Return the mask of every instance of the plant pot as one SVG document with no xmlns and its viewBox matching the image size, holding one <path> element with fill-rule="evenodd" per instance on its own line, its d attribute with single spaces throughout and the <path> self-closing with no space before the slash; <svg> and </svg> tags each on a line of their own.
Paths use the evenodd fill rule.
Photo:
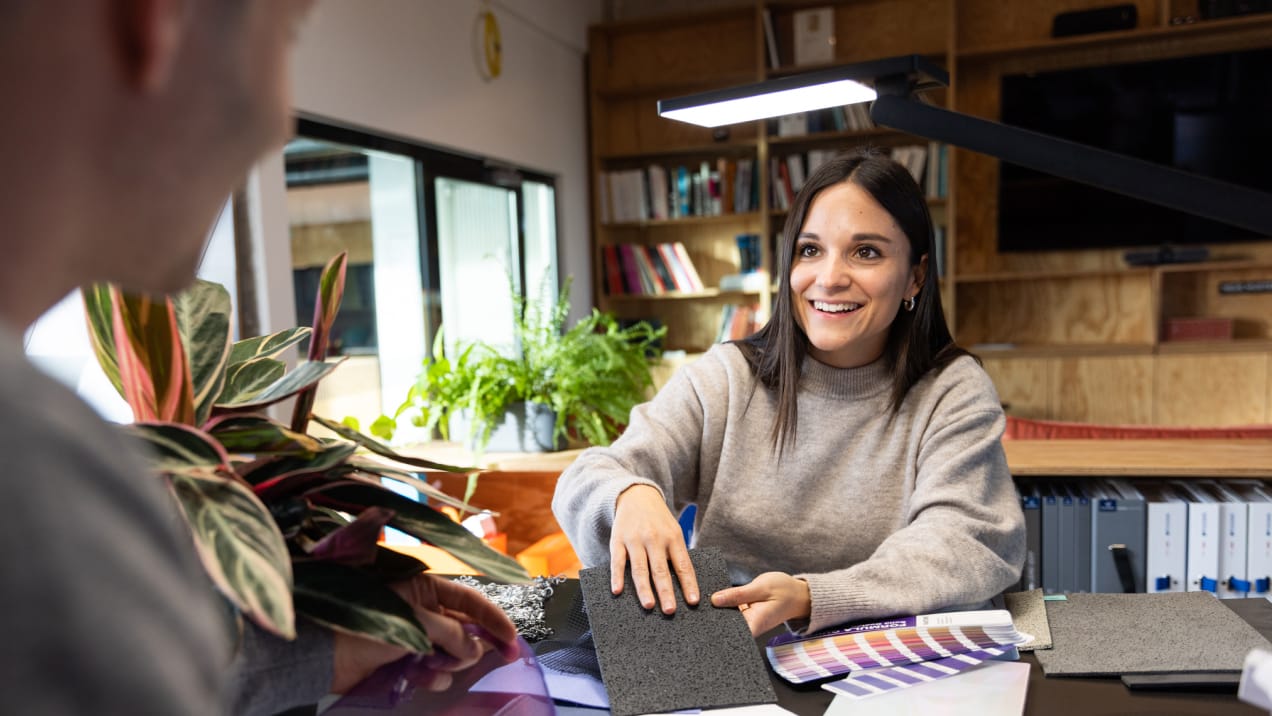
<svg viewBox="0 0 1272 716">
<path fill-rule="evenodd" d="M 518 402 L 510 405 L 501 422 L 496 425 L 484 450 L 491 452 L 552 452 L 564 449 L 566 445 L 564 438 L 552 441 L 556 417 L 554 411 L 545 404 L 534 402 Z M 468 410 L 450 418 L 449 433 L 454 440 L 463 440 L 468 449 L 477 452 L 477 447 L 469 436 L 471 420 Z"/>
</svg>

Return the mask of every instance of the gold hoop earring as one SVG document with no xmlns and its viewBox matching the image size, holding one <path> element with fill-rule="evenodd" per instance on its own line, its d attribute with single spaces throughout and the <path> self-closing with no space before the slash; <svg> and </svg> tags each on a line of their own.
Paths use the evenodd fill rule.
<svg viewBox="0 0 1272 716">
<path fill-rule="evenodd" d="M 912 312 L 915 308 L 917 303 L 916 296 L 912 296 L 902 300 L 902 305 L 906 311 Z"/>
</svg>

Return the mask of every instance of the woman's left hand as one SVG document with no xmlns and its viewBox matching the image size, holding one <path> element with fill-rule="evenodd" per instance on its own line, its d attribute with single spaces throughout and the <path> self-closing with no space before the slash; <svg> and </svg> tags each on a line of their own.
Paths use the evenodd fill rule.
<svg viewBox="0 0 1272 716">
<path fill-rule="evenodd" d="M 811 611 L 811 596 L 807 582 L 782 572 L 768 572 L 759 575 L 748 584 L 718 591 L 712 595 L 711 600 L 714 607 L 739 607 L 753 635 L 759 635 L 789 620 L 809 618 Z"/>
</svg>

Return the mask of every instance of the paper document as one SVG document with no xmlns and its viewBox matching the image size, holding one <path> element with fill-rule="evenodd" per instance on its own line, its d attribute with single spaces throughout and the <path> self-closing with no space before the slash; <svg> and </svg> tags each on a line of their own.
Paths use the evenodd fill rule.
<svg viewBox="0 0 1272 716">
<path fill-rule="evenodd" d="M 824 716 L 971 716 L 1020 716 L 1023 712 L 1030 668 L 1028 663 L 991 661 L 962 673 L 955 677 L 926 683 L 861 700 L 836 695 Z"/>
</svg>

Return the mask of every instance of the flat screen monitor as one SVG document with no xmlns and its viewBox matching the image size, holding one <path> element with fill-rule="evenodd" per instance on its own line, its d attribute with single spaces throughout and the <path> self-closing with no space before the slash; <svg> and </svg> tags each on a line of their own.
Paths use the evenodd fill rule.
<svg viewBox="0 0 1272 716">
<path fill-rule="evenodd" d="M 1272 48 L 1135 63 L 1003 76 L 1001 88 L 1001 116 L 1004 123 L 1272 193 Z M 1004 252 L 1169 245 L 1182 246 L 1267 238 L 1244 230 L 1097 188 L 1048 175 L 1000 161 L 998 246 Z"/>
</svg>

